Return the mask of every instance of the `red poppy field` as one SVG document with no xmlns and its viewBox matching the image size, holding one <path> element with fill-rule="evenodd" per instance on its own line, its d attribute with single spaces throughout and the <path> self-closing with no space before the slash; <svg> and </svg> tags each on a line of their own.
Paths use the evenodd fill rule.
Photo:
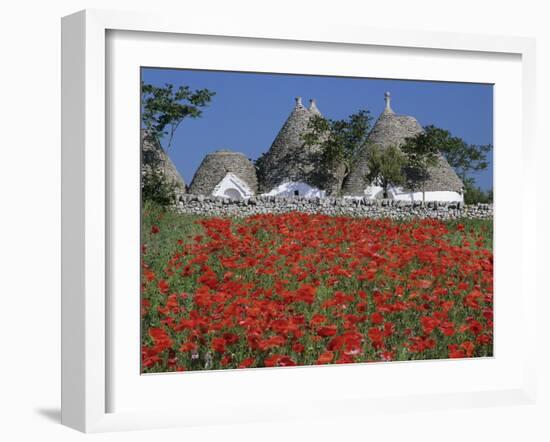
<svg viewBox="0 0 550 442">
<path fill-rule="evenodd" d="M 183 215 L 146 205 L 142 213 L 141 355 L 142 373 L 385 361 L 493 356 L 493 281 L 492 220 L 463 220 L 444 222 L 433 220 L 396 221 L 300 214 L 261 215 L 240 219 L 203 218 Z"/>
</svg>

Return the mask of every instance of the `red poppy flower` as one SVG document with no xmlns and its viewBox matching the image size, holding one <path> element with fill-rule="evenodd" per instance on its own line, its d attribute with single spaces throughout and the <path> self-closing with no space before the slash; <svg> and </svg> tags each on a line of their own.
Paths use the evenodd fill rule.
<svg viewBox="0 0 550 442">
<path fill-rule="evenodd" d="M 455 330 L 454 323 L 453 323 L 449 321 L 445 321 L 438 327 L 445 336 L 452 336 L 455 334 Z"/>
<path fill-rule="evenodd" d="M 488 344 L 492 342 L 492 338 L 489 335 L 485 334 L 480 334 L 482 335 L 478 335 L 476 339 L 476 343 L 484 345 Z"/>
<path fill-rule="evenodd" d="M 276 354 L 269 357 L 264 360 L 265 367 L 286 366 L 295 366 L 296 364 L 291 358 L 285 355 L 277 354 Z"/>
<path fill-rule="evenodd" d="M 166 349 L 172 347 L 172 340 L 164 329 L 159 327 L 153 327 L 149 329 L 149 334 L 153 340 L 154 344 L 154 348 L 157 353 L 161 352 Z"/>
<path fill-rule="evenodd" d="M 452 344 L 448 346 L 449 354 L 449 358 L 462 358 L 466 357 L 466 354 L 463 349 L 459 349 L 457 344 Z"/>
<path fill-rule="evenodd" d="M 153 272 L 149 269 L 145 267 L 142 269 L 143 274 L 148 281 L 153 281 L 155 278 L 155 273 Z"/>
<path fill-rule="evenodd" d="M 286 339 L 279 335 L 277 335 L 272 337 L 262 340 L 258 342 L 258 348 L 265 351 L 271 349 L 279 347 L 285 344 L 286 340 Z"/>
<path fill-rule="evenodd" d="M 181 345 L 180 350 L 181 352 L 185 352 L 192 351 L 197 349 L 197 344 L 196 344 L 192 342 L 186 342 Z"/>
<path fill-rule="evenodd" d="M 468 325 L 471 332 L 476 335 L 480 334 L 482 332 L 483 328 L 482 324 L 478 321 L 474 319 L 472 319 L 469 323 Z"/>
<path fill-rule="evenodd" d="M 464 351 L 467 357 L 472 357 L 474 352 L 475 347 L 473 343 L 470 341 L 466 341 L 461 344 L 461 347 Z"/>
<path fill-rule="evenodd" d="M 336 335 L 337 329 L 336 325 L 328 325 L 330 326 L 325 326 L 321 327 L 317 330 L 317 334 L 322 337 L 327 337 Z"/>
<path fill-rule="evenodd" d="M 161 279 L 158 283 L 158 287 L 160 292 L 163 294 L 167 293 L 169 290 L 169 286 L 167 282 L 163 279 Z"/>
<path fill-rule="evenodd" d="M 383 317 L 379 312 L 375 312 L 370 316 L 371 321 L 374 325 L 378 325 L 382 323 L 383 321 Z"/>
<path fill-rule="evenodd" d="M 425 289 L 431 287 L 432 283 L 432 281 L 428 280 L 417 280 L 414 284 L 415 287 Z"/>
<path fill-rule="evenodd" d="M 319 314 L 314 314 L 310 322 L 312 326 L 317 326 L 323 323 L 327 320 L 326 316 Z"/>
<path fill-rule="evenodd" d="M 249 368 L 254 362 L 254 358 L 246 358 L 239 364 L 238 368 Z"/>
<path fill-rule="evenodd" d="M 384 336 L 381 330 L 377 328 L 369 328 L 368 332 L 368 336 L 371 341 L 374 348 L 381 348 L 383 345 L 383 340 Z"/>
<path fill-rule="evenodd" d="M 423 330 L 423 332 L 427 335 L 431 334 L 434 329 L 439 325 L 440 321 L 436 319 L 431 317 L 424 316 L 420 318 L 420 320 Z"/>
<path fill-rule="evenodd" d="M 224 339 L 222 338 L 213 338 L 212 341 L 211 348 L 215 351 L 219 352 L 220 353 L 224 353 L 226 350 L 226 343 Z"/>
<path fill-rule="evenodd" d="M 326 364 L 332 362 L 332 361 L 334 357 L 334 353 L 331 351 L 326 351 L 320 355 L 316 362 L 316 364 Z"/>
</svg>

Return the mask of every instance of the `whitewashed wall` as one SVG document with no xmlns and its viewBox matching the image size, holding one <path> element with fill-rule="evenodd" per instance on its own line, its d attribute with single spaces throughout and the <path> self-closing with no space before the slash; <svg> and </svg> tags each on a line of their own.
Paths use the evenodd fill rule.
<svg viewBox="0 0 550 442">
<path fill-rule="evenodd" d="M 320 197 L 322 198 L 326 196 L 326 192 L 317 188 L 302 182 L 284 182 L 270 191 L 262 195 L 269 196 L 274 196 L 287 197 L 296 196 L 295 192 L 299 192 L 297 196 L 309 198 L 316 198 Z"/>
<path fill-rule="evenodd" d="M 418 201 L 457 202 L 464 202 L 464 194 L 452 191 L 432 191 L 423 193 L 421 192 L 413 192 L 405 191 L 400 187 L 389 187 L 387 198 L 390 199 L 400 201 Z M 370 186 L 365 189 L 365 196 L 370 199 L 380 199 L 383 195 L 383 188 L 379 186 Z M 359 197 L 345 197 L 348 198 L 361 198 Z"/>
<path fill-rule="evenodd" d="M 450 202 L 463 202 L 464 200 L 463 195 L 457 192 L 449 191 L 432 191 L 423 193 L 421 192 L 407 192 L 400 188 L 392 188 L 389 193 L 390 198 L 401 201 L 427 201 Z"/>
<path fill-rule="evenodd" d="M 225 176 L 216 186 L 212 193 L 213 196 L 227 197 L 233 199 L 237 199 L 239 200 L 248 198 L 253 195 L 253 192 L 249 186 L 242 180 L 233 173 L 229 172 Z"/>
</svg>

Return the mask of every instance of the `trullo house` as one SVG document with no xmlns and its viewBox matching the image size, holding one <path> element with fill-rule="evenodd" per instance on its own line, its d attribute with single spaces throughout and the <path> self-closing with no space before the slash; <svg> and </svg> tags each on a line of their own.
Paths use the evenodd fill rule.
<svg viewBox="0 0 550 442">
<path fill-rule="evenodd" d="M 390 93 L 385 92 L 385 107 L 368 136 L 365 154 L 354 166 L 344 183 L 342 191 L 342 195 L 354 197 L 382 198 L 383 191 L 381 187 L 365 183 L 364 177 L 367 171 L 368 146 L 377 145 L 383 148 L 393 145 L 401 146 L 406 138 L 415 136 L 424 130 L 413 116 L 397 115 L 391 108 Z M 428 169 L 428 179 L 414 188 L 400 187 L 393 187 L 388 190 L 388 198 L 396 200 L 417 201 L 463 201 L 464 184 L 447 161 L 444 156 L 440 154 L 436 165 Z M 414 177 L 409 173 L 408 180 L 414 184 Z"/>
<path fill-rule="evenodd" d="M 319 146 L 305 146 L 303 136 L 307 133 L 310 120 L 316 115 L 321 115 L 314 100 L 310 100 L 309 108 L 305 107 L 302 102 L 301 97 L 296 97 L 295 106 L 275 138 L 269 150 L 258 159 L 256 163 L 258 172 L 259 192 L 267 195 L 278 196 L 323 197 L 330 192 L 331 174 L 321 166 L 320 161 L 321 150 Z"/>
<path fill-rule="evenodd" d="M 246 199 L 255 194 L 258 187 L 255 168 L 253 164 L 244 154 L 227 150 L 220 150 L 206 155 L 194 176 L 189 188 L 189 193 L 201 195 L 210 195 L 230 198 L 237 200 Z"/>
<path fill-rule="evenodd" d="M 176 197 L 185 194 L 185 183 L 175 166 L 156 138 L 150 135 L 147 130 L 141 128 L 141 145 L 142 161 L 141 165 L 142 183 L 144 183 L 147 176 L 154 172 L 162 174 L 166 177 L 167 181 L 173 185 Z"/>
</svg>

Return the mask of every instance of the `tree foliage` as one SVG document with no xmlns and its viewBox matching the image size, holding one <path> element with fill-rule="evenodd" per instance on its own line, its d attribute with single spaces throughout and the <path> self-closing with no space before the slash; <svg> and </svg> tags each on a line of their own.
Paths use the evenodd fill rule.
<svg viewBox="0 0 550 442">
<path fill-rule="evenodd" d="M 304 134 L 303 138 L 305 146 L 320 146 L 321 150 L 321 162 L 324 167 L 329 170 L 336 170 L 342 167 L 342 172 L 340 178 L 340 185 L 343 180 L 351 171 L 353 165 L 364 151 L 365 142 L 370 128 L 371 118 L 368 110 L 359 110 L 357 113 L 350 115 L 347 119 L 337 120 L 328 119 L 317 115 L 310 119 L 308 126 L 308 131 Z"/>
<path fill-rule="evenodd" d="M 439 150 L 444 156 L 462 180 L 466 181 L 469 173 L 486 169 L 488 166 L 487 156 L 492 149 L 492 144 L 482 145 L 468 144 L 461 138 L 452 136 L 450 132 L 431 125 L 425 127 L 424 131 L 427 137 L 431 138 L 437 145 Z"/>
<path fill-rule="evenodd" d="M 453 136 L 449 131 L 430 125 L 425 127 L 423 132 L 414 137 L 407 139 L 402 149 L 409 159 L 409 166 L 412 170 L 412 174 L 419 182 L 421 188 L 423 181 L 428 178 L 428 168 L 436 162 L 438 154 L 442 154 L 464 183 L 465 200 L 468 204 L 480 202 L 487 202 L 492 201 L 492 191 L 486 193 L 474 185 L 474 181 L 469 175 L 469 173 L 487 169 L 489 163 L 487 157 L 492 148 L 492 144 L 482 145 L 467 144 L 463 139 Z"/>
<path fill-rule="evenodd" d="M 424 131 L 413 137 L 407 138 L 401 148 L 402 151 L 407 158 L 406 167 L 408 169 L 409 185 L 413 189 L 417 188 L 422 189 L 425 182 L 429 177 L 429 168 L 437 164 L 441 144 L 445 138 L 443 132 L 438 129 L 434 130 Z"/>
<path fill-rule="evenodd" d="M 464 202 L 467 204 L 473 204 L 482 203 L 486 204 L 493 203 L 493 190 L 484 191 L 479 187 L 475 185 L 474 180 L 470 178 L 466 178 L 465 182 L 464 180 L 465 185 Z"/>
<path fill-rule="evenodd" d="M 162 88 L 142 81 L 141 86 L 141 117 L 142 127 L 146 132 L 152 143 L 158 143 L 158 148 L 167 151 L 171 147 L 174 135 L 182 122 L 187 118 L 199 118 L 202 114 L 202 109 L 209 104 L 215 92 L 205 89 L 193 90 L 188 86 L 181 86 L 176 88 L 171 84 L 166 83 Z M 142 175 L 142 201 L 152 201 L 162 206 L 169 206 L 175 202 L 176 194 L 176 184 L 166 176 L 165 163 L 158 155 L 151 155 L 149 158 L 148 171 Z M 165 141 L 164 146 L 161 141 Z"/>
<path fill-rule="evenodd" d="M 181 86 L 175 90 L 174 85 L 166 83 L 164 87 L 159 87 L 142 82 L 142 88 L 141 101 L 142 111 L 141 116 L 143 128 L 147 130 L 149 134 L 155 138 L 160 142 L 166 137 L 168 142 L 163 146 L 166 150 L 171 147 L 174 135 L 179 126 L 185 118 L 199 118 L 202 114 L 202 109 L 209 104 L 215 92 L 206 89 L 192 90 L 187 86 Z"/>
<path fill-rule="evenodd" d="M 148 172 L 142 175 L 142 190 L 141 194 L 143 202 L 149 201 L 157 204 L 163 207 L 168 207 L 175 203 L 176 197 L 176 185 L 166 177 L 165 173 L 163 173 L 163 169 L 155 168 L 151 168 Z"/>
<path fill-rule="evenodd" d="M 392 186 L 404 185 L 406 181 L 406 176 L 404 172 L 404 167 L 407 162 L 407 158 L 397 146 L 390 146 L 383 148 L 377 145 L 372 145 L 369 149 L 369 153 L 367 161 L 368 172 L 364 178 L 368 183 L 381 186 L 383 188 L 384 198 L 388 198 L 388 188 Z"/>
</svg>

